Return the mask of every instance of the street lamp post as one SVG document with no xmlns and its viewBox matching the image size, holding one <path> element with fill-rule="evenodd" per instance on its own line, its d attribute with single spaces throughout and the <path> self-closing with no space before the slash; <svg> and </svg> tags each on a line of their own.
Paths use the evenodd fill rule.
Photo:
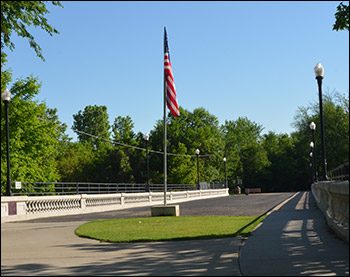
<svg viewBox="0 0 350 277">
<path fill-rule="evenodd" d="M 145 191 L 148 192 L 150 191 L 149 176 L 149 153 L 148 149 L 149 135 L 147 132 L 144 136 L 144 138 L 146 142 L 146 155 L 147 171 L 147 182 Z"/>
<path fill-rule="evenodd" d="M 313 171 L 313 181 L 314 183 L 317 182 L 316 165 L 316 159 L 315 144 L 314 142 L 310 142 L 311 153 L 312 155 Z"/>
<path fill-rule="evenodd" d="M 321 131 L 321 139 L 322 159 L 322 177 L 323 181 L 328 179 L 327 174 L 327 166 L 325 150 L 325 145 L 324 124 L 323 114 L 322 93 L 322 81 L 324 73 L 324 67 L 319 63 L 318 62 L 314 69 L 318 85 L 319 95 L 319 105 L 320 111 Z"/>
<path fill-rule="evenodd" d="M 310 128 L 312 132 L 312 146 L 310 142 L 310 147 L 312 148 L 313 158 L 314 180 L 315 182 L 319 181 L 317 179 L 317 174 L 316 157 L 316 151 L 315 146 L 316 148 L 315 139 L 315 134 L 316 124 L 313 122 L 310 123 Z"/>
<path fill-rule="evenodd" d="M 200 150 L 198 149 L 196 149 L 195 154 L 196 152 L 197 160 L 197 182 L 198 180 L 197 185 L 197 189 L 200 190 L 200 186 L 199 173 L 199 156 Z"/>
<path fill-rule="evenodd" d="M 224 167 L 225 179 L 225 188 L 227 188 L 227 182 L 226 167 L 226 157 L 223 158 L 224 163 Z"/>
<path fill-rule="evenodd" d="M 309 155 L 310 155 L 310 161 L 311 177 L 312 183 L 313 183 L 315 182 L 314 177 L 314 169 L 313 156 L 312 149 Z"/>
<path fill-rule="evenodd" d="M 10 169 L 10 164 L 9 145 L 9 116 L 8 112 L 9 108 L 9 103 L 11 99 L 11 95 L 10 91 L 6 88 L 5 89 L 2 93 L 1 96 L 5 106 L 5 112 L 6 128 L 6 132 L 7 152 L 7 177 L 6 196 L 10 196 L 12 195 L 11 188 Z"/>
</svg>

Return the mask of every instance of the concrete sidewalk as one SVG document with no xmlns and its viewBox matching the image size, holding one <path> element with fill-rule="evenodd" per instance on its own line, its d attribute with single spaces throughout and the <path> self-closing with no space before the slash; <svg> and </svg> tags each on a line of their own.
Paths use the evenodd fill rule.
<svg viewBox="0 0 350 277">
<path fill-rule="evenodd" d="M 310 276 L 349 276 L 349 245 L 335 236 L 328 227 L 324 216 L 317 207 L 310 192 L 301 192 L 296 195 L 284 205 L 274 211 L 265 219 L 260 227 L 256 229 L 252 236 L 248 237 L 241 246 L 239 258 L 241 273 L 247 276 L 299 276 L 303 275 Z"/>
</svg>

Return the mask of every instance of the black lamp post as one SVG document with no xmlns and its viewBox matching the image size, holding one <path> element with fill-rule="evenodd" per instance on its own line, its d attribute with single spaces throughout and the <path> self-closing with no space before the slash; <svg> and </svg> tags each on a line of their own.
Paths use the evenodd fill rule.
<svg viewBox="0 0 350 277">
<path fill-rule="evenodd" d="M 314 177 L 314 169 L 313 156 L 312 149 L 309 155 L 310 155 L 310 163 L 311 175 L 311 179 L 313 183 L 315 182 Z"/>
<path fill-rule="evenodd" d="M 227 188 L 227 182 L 226 167 L 226 157 L 223 158 L 224 163 L 224 167 L 225 179 L 225 188 Z"/>
<path fill-rule="evenodd" d="M 7 152 L 7 177 L 6 196 L 10 196 L 12 195 L 11 188 L 10 169 L 10 164 L 9 145 L 9 119 L 8 121 L 9 116 L 8 111 L 9 107 L 9 103 L 11 99 L 11 95 L 10 91 L 6 88 L 5 89 L 2 93 L 1 96 L 5 106 L 5 112 L 6 128 L 6 132 Z"/>
<path fill-rule="evenodd" d="M 316 159 L 315 138 L 315 134 L 316 124 L 313 122 L 310 123 L 310 128 L 312 132 L 312 142 L 310 144 L 311 149 L 312 147 L 313 159 L 313 168 L 314 178 L 314 182 L 317 182 L 317 172 Z"/>
<path fill-rule="evenodd" d="M 200 150 L 198 149 L 196 149 L 195 154 L 196 152 L 197 160 L 197 178 L 198 182 L 197 185 L 197 189 L 200 190 L 200 186 L 199 173 L 199 156 Z"/>
<path fill-rule="evenodd" d="M 320 111 L 321 131 L 321 138 L 322 158 L 322 177 L 323 181 L 328 179 L 327 174 L 327 166 L 325 150 L 325 146 L 324 125 L 323 113 L 322 94 L 322 81 L 324 73 L 324 67 L 319 63 L 318 62 L 314 69 L 318 85 L 319 95 L 319 105 Z"/>
<path fill-rule="evenodd" d="M 149 176 L 149 153 L 148 149 L 149 135 L 147 132 L 144 136 L 144 138 L 146 142 L 146 152 L 147 174 L 147 182 L 145 191 L 148 192 L 150 191 Z"/>
</svg>

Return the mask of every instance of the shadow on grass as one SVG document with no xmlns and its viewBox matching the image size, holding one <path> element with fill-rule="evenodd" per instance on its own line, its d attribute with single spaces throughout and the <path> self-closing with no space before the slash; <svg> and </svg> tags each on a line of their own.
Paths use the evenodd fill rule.
<svg viewBox="0 0 350 277">
<path fill-rule="evenodd" d="M 259 216 L 249 223 L 244 226 L 232 235 L 235 236 L 241 236 L 246 237 L 250 236 L 252 232 L 253 232 L 255 228 L 251 231 L 248 231 L 244 232 L 245 228 L 246 229 L 255 223 L 257 223 L 257 225 L 255 227 L 267 216 L 267 213 L 263 213 L 265 214 Z"/>
</svg>

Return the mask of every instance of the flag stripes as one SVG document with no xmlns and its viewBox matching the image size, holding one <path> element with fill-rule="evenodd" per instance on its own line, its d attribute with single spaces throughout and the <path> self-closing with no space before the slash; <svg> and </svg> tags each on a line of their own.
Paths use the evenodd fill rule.
<svg viewBox="0 0 350 277">
<path fill-rule="evenodd" d="M 168 44 L 166 31 L 165 31 L 164 52 L 164 76 L 165 80 L 166 92 L 167 100 L 166 98 L 168 108 L 174 116 L 175 117 L 179 116 L 180 112 L 179 111 L 175 86 L 172 70 L 172 66 L 170 60 Z"/>
</svg>

